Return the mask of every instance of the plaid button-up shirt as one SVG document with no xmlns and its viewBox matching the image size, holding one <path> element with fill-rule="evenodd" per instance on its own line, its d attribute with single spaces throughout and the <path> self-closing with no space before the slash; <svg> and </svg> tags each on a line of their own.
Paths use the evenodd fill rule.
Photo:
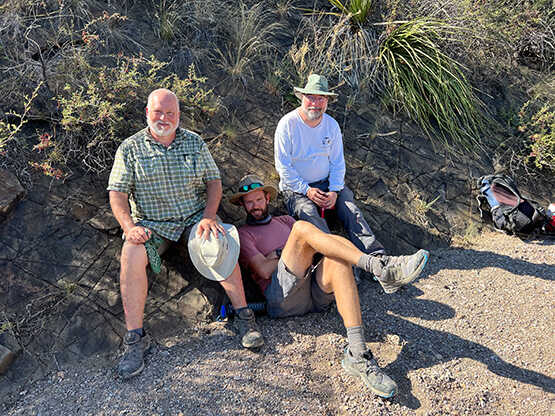
<svg viewBox="0 0 555 416">
<path fill-rule="evenodd" d="M 207 198 L 206 182 L 220 179 L 220 173 L 206 145 L 199 135 L 181 128 L 177 128 L 175 140 L 167 147 L 155 141 L 146 128 L 122 142 L 117 151 L 109 179 L 108 189 L 128 194 L 131 208 L 131 214 L 134 222 L 151 229 L 160 235 L 173 241 L 177 241 L 186 227 L 199 221 L 202 217 Z"/>
</svg>

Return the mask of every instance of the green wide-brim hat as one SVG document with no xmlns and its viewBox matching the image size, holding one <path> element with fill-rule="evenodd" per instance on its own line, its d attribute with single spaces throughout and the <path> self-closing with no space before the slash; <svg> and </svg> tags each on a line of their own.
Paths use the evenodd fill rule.
<svg viewBox="0 0 555 416">
<path fill-rule="evenodd" d="M 326 77 L 316 74 L 311 74 L 308 78 L 307 82 L 304 88 L 294 87 L 294 92 L 296 96 L 300 99 L 302 99 L 302 94 L 313 95 L 319 95 L 328 96 L 331 98 L 337 97 L 337 94 L 329 91 L 328 82 Z"/>
</svg>

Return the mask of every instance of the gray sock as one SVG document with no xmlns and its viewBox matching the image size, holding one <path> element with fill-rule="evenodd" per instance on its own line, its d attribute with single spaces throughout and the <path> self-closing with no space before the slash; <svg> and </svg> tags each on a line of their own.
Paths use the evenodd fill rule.
<svg viewBox="0 0 555 416">
<path fill-rule="evenodd" d="M 383 266 L 383 262 L 381 260 L 382 256 L 378 255 L 367 254 L 363 253 L 363 254 L 357 263 L 357 266 L 379 278 L 381 274 Z"/>
<path fill-rule="evenodd" d="M 364 331 L 362 326 L 356 326 L 354 327 L 346 328 L 347 332 L 347 336 L 349 345 L 349 349 L 351 353 L 354 357 L 360 357 L 363 353 L 367 351 L 367 348 L 364 339 Z"/>
</svg>

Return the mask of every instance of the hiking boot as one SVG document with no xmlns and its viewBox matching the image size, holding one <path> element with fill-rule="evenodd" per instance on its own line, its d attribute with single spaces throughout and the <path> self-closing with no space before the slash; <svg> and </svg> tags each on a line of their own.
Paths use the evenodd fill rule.
<svg viewBox="0 0 555 416">
<path fill-rule="evenodd" d="M 348 348 L 345 349 L 344 357 L 341 363 L 342 367 L 352 376 L 360 377 L 370 389 L 375 394 L 383 398 L 390 398 L 396 394 L 397 390 L 397 385 L 391 378 L 380 369 L 376 361 L 373 357 L 371 351 L 366 351 L 361 357 L 357 358 L 353 356 Z"/>
<path fill-rule="evenodd" d="M 424 268 L 429 257 L 429 252 L 421 249 L 416 253 L 412 255 L 402 256 L 383 256 L 377 257 L 382 264 L 381 270 L 375 274 L 379 282 L 382 286 L 385 292 L 389 294 L 397 291 L 402 286 L 414 281 L 420 274 Z"/>
<path fill-rule="evenodd" d="M 241 343 L 243 347 L 251 349 L 260 347 L 265 343 L 261 333 L 259 331 L 255 319 L 254 312 L 250 308 L 246 308 L 237 313 L 234 319 L 234 324 L 241 339 Z"/>
<path fill-rule="evenodd" d="M 151 340 L 150 336 L 146 334 L 142 337 L 135 332 L 128 331 L 124 338 L 125 351 L 123 356 L 120 361 L 118 367 L 118 373 L 121 378 L 126 380 L 141 373 L 144 367 L 144 356 L 151 346 Z"/>
</svg>

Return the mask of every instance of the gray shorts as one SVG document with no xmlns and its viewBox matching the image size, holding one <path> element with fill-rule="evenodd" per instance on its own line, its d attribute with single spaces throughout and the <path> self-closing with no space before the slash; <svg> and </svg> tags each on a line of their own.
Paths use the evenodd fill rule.
<svg viewBox="0 0 555 416">
<path fill-rule="evenodd" d="M 314 259 L 313 263 L 307 270 L 302 278 L 295 276 L 280 258 L 278 266 L 272 275 L 270 284 L 266 289 L 264 294 L 266 298 L 268 306 L 268 314 L 272 317 L 276 318 L 299 315 L 303 315 L 310 312 L 322 312 L 327 310 L 334 300 L 334 293 L 325 293 L 318 284 L 316 278 L 316 270 L 322 262 L 323 257 L 317 254 Z"/>
</svg>

